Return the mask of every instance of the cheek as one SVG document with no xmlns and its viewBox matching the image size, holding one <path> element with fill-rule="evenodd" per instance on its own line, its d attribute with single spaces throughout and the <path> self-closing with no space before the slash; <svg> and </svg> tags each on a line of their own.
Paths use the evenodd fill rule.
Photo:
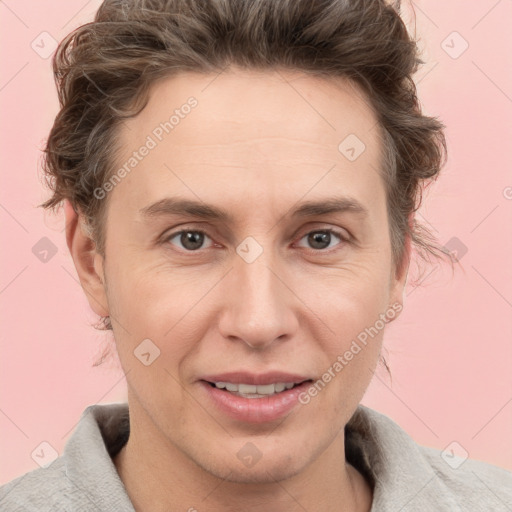
<svg viewBox="0 0 512 512">
<path fill-rule="evenodd" d="M 190 299 L 186 283 L 178 282 L 171 277 L 171 272 L 160 272 L 159 268 L 149 267 L 141 261 L 133 261 L 129 264 L 120 260 L 117 265 L 113 265 L 109 275 L 109 304 L 113 313 L 117 314 L 119 321 L 127 324 L 127 330 L 134 331 L 144 329 L 169 330 L 185 312 L 185 308 Z"/>
<path fill-rule="evenodd" d="M 164 271 L 158 268 L 147 268 L 142 265 L 132 266 L 130 271 L 124 271 L 122 265 L 118 265 L 109 276 L 108 299 L 118 350 L 126 371 L 133 366 L 137 367 L 139 362 L 133 358 L 134 352 L 140 352 L 139 345 L 147 346 L 150 352 L 158 353 L 158 358 L 154 361 L 164 366 L 174 375 L 178 365 L 196 349 L 197 342 L 201 337 L 201 331 L 205 323 L 198 320 L 198 314 L 201 310 L 201 299 L 213 285 L 203 280 L 191 279 L 180 279 L 168 269 Z"/>
<path fill-rule="evenodd" d="M 338 340 L 345 340 L 351 337 L 355 337 L 361 330 L 374 324 L 380 314 L 385 312 L 389 305 L 389 273 L 384 269 L 377 268 L 370 271 L 367 267 L 353 265 L 349 268 L 345 268 L 330 274 L 323 279 L 316 281 L 315 292 L 308 295 L 308 304 L 312 304 L 312 309 L 317 312 L 320 318 L 328 318 Z"/>
<path fill-rule="evenodd" d="M 385 272 L 337 272 L 337 277 L 332 276 L 327 282 L 305 301 L 328 328 L 324 336 L 315 336 L 317 340 L 322 340 L 322 350 L 325 356 L 323 364 L 325 372 L 325 381 L 337 381 L 333 388 L 338 389 L 345 388 L 344 395 L 349 390 L 356 393 L 360 386 L 370 381 L 380 353 L 385 326 L 382 317 L 389 309 L 386 276 Z"/>
<path fill-rule="evenodd" d="M 330 333 L 322 339 L 322 353 L 321 374 L 316 382 L 308 389 L 303 397 L 304 403 L 311 401 L 330 418 L 329 425 L 333 435 L 349 418 L 344 415 L 355 409 L 362 398 L 372 379 L 381 349 L 385 325 L 379 316 L 385 313 L 387 308 L 382 294 L 376 293 L 371 286 L 361 286 L 355 289 L 348 287 L 338 294 L 331 296 L 331 302 L 324 302 L 329 312 L 329 316 L 322 316 L 334 334 Z"/>
</svg>

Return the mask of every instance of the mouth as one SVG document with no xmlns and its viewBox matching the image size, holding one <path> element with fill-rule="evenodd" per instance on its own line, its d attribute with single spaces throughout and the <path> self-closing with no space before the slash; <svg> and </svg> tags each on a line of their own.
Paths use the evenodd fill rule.
<svg viewBox="0 0 512 512">
<path fill-rule="evenodd" d="M 262 424 L 280 420 L 287 414 L 300 405 L 299 397 L 311 384 L 314 380 L 308 375 L 302 375 L 279 371 L 273 371 L 257 374 L 241 370 L 223 373 L 204 375 L 198 380 L 200 392 L 206 408 L 242 423 Z"/>
<path fill-rule="evenodd" d="M 204 381 L 212 387 L 235 396 L 250 399 L 260 399 L 269 397 L 275 395 L 279 395 L 311 381 L 311 378 L 297 382 L 277 382 L 273 383 L 256 385 L 257 384 L 238 383 L 219 381 L 215 382 L 211 381 Z"/>
</svg>

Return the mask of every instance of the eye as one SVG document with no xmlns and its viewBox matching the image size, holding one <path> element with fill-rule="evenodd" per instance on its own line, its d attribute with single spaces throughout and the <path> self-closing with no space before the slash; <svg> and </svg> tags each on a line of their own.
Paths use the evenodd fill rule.
<svg viewBox="0 0 512 512">
<path fill-rule="evenodd" d="M 319 230 L 311 231 L 301 238 L 301 240 L 307 237 L 307 242 L 317 251 L 321 251 L 327 249 L 331 249 L 333 246 L 329 247 L 332 240 L 333 236 L 339 239 L 343 242 L 348 242 L 349 240 L 348 236 L 345 235 L 341 232 L 330 228 Z"/>
<path fill-rule="evenodd" d="M 164 239 L 164 242 L 168 242 L 172 243 L 172 240 L 177 239 L 181 245 L 180 248 L 185 250 L 189 252 L 194 251 L 201 249 L 204 242 L 205 238 L 209 238 L 204 231 L 198 230 L 182 230 L 177 232 L 173 233 Z"/>
<path fill-rule="evenodd" d="M 180 249 L 189 252 L 198 251 L 205 248 L 203 246 L 206 238 L 212 240 L 203 230 L 184 229 L 173 233 L 164 238 L 163 242 L 175 244 L 174 240 L 176 239 L 180 245 Z M 306 239 L 312 249 L 316 252 L 321 251 L 325 251 L 332 248 L 331 244 L 333 237 L 337 238 L 342 242 L 350 242 L 349 237 L 341 232 L 331 228 L 311 231 L 302 237 L 301 240 Z M 336 245 L 342 245 L 341 243 Z"/>
</svg>

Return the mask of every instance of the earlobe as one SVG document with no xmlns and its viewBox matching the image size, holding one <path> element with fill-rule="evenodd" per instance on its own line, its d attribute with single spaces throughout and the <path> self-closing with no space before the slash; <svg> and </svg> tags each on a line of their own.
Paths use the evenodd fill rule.
<svg viewBox="0 0 512 512">
<path fill-rule="evenodd" d="M 88 235 L 83 227 L 83 222 L 79 215 L 74 209 L 69 200 L 65 198 L 64 207 L 66 227 L 66 237 L 67 245 L 74 262 L 81 285 L 86 295 L 88 302 L 95 313 L 101 316 L 108 316 L 109 312 L 104 280 L 103 257 L 95 251 L 95 242 Z"/>
</svg>

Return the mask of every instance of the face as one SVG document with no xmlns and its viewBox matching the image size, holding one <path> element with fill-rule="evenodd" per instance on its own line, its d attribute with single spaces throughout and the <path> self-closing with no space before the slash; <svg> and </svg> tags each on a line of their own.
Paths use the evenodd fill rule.
<svg viewBox="0 0 512 512">
<path fill-rule="evenodd" d="M 119 357 L 127 378 L 131 416 L 153 436 L 211 474 L 237 482 L 264 482 L 272 475 L 284 478 L 299 473 L 323 457 L 361 401 L 377 363 L 382 341 L 384 320 L 399 316 L 405 275 L 397 276 L 392 261 L 384 184 L 379 173 L 381 149 L 377 121 L 357 87 L 346 81 L 332 82 L 298 73 L 252 72 L 232 69 L 217 76 L 186 73 L 154 83 L 148 106 L 122 126 L 119 136 L 121 147 L 117 168 L 129 169 L 108 193 L 105 258 L 94 256 L 94 268 L 102 280 L 86 282 L 91 307 L 99 314 L 111 316 Z M 172 126 L 163 124 L 175 113 Z"/>
</svg>

